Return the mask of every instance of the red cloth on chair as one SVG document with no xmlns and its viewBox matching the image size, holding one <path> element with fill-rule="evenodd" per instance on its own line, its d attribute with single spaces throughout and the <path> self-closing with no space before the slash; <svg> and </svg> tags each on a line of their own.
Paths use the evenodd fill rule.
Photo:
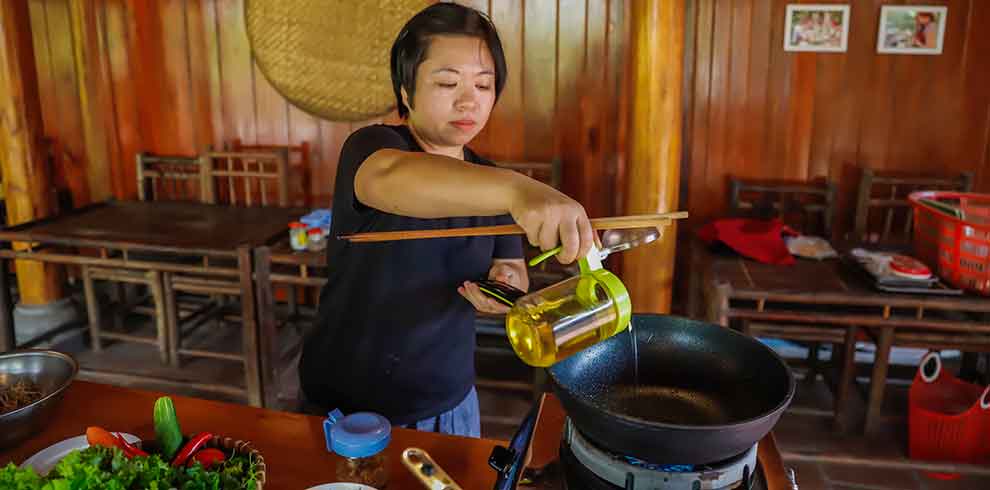
<svg viewBox="0 0 990 490">
<path fill-rule="evenodd" d="M 784 234 L 795 236 L 797 232 L 787 226 L 778 218 L 770 220 L 759 220 L 747 218 L 727 218 L 716 220 L 706 225 L 698 231 L 699 237 L 710 244 L 720 240 L 734 250 L 744 256 L 763 263 L 782 265 L 790 265 L 794 263 L 794 259 L 788 250 L 783 238 Z"/>
</svg>

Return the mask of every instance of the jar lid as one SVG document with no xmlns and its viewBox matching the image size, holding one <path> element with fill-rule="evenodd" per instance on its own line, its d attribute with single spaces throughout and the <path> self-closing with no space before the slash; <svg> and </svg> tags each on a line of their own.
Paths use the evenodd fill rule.
<svg viewBox="0 0 990 490">
<path fill-rule="evenodd" d="M 379 414 L 368 412 L 359 412 L 344 416 L 340 409 L 334 409 L 324 421 L 324 431 L 328 450 L 341 456 L 352 458 L 368 457 L 377 454 L 386 448 L 390 441 L 391 426 L 388 420 Z"/>
<path fill-rule="evenodd" d="M 299 222 L 293 222 L 289 223 L 289 228 L 306 228 L 306 224 Z"/>
<path fill-rule="evenodd" d="M 319 228 L 309 228 L 308 233 L 310 235 L 322 235 L 323 231 Z"/>
</svg>

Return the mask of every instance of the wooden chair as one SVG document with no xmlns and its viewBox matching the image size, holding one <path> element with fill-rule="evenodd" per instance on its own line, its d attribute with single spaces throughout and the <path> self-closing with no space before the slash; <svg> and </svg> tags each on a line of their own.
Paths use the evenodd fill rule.
<svg viewBox="0 0 990 490">
<path fill-rule="evenodd" d="M 827 239 L 831 237 L 836 191 L 836 185 L 828 180 L 817 183 L 811 183 L 788 181 L 749 181 L 730 176 L 729 214 L 736 216 L 780 217 L 785 223 L 803 233 L 823 236 Z"/>
<path fill-rule="evenodd" d="M 290 203 L 294 206 L 310 208 L 313 206 L 313 197 L 311 183 L 311 150 L 309 142 L 304 141 L 297 145 L 256 144 L 252 145 L 245 144 L 239 139 L 235 139 L 228 146 L 232 152 L 258 152 L 281 151 L 287 152 Z"/>
<path fill-rule="evenodd" d="M 273 205 L 284 207 L 289 206 L 288 171 L 288 158 L 286 150 L 274 150 L 262 152 L 207 152 L 200 157 L 201 172 L 201 184 L 203 191 L 203 201 L 212 204 L 220 204 L 252 206 L 256 205 L 265 206 Z"/>
<path fill-rule="evenodd" d="M 906 197 L 912 192 L 919 190 L 938 190 L 968 192 L 973 188 L 973 174 L 966 172 L 954 177 L 936 177 L 912 176 L 900 174 L 879 174 L 869 167 L 863 167 L 857 195 L 853 239 L 865 243 L 900 244 L 910 244 L 913 224 L 913 211 Z"/>
<path fill-rule="evenodd" d="M 826 180 L 815 182 L 783 181 L 753 181 L 730 177 L 729 214 L 735 216 L 749 216 L 766 218 L 779 217 L 788 225 L 803 234 L 820 236 L 831 239 L 835 204 L 836 186 L 833 182 Z M 845 338 L 845 330 L 841 328 L 820 328 L 809 334 L 806 328 L 794 328 L 788 325 L 744 321 L 741 329 L 752 336 L 764 336 L 794 341 L 806 346 L 809 350 L 807 359 L 810 379 L 814 379 L 818 372 L 818 352 L 822 343 L 833 343 L 834 353 L 842 345 L 835 340 Z"/>
<path fill-rule="evenodd" d="M 954 176 L 926 176 L 889 173 L 879 173 L 868 167 L 863 167 L 857 197 L 853 235 L 853 239 L 863 243 L 876 244 L 884 248 L 909 249 L 912 242 L 913 211 L 906 197 L 912 192 L 922 190 L 937 190 L 963 192 L 971 192 L 975 176 L 967 171 Z M 924 329 L 905 330 L 896 328 L 890 341 L 891 346 L 944 350 L 949 349 L 963 351 L 963 367 L 969 370 L 968 364 L 976 360 L 977 352 L 986 351 L 986 340 L 968 331 L 936 331 Z M 957 312 L 942 312 L 948 319 L 957 321 L 966 320 L 965 315 Z"/>
<path fill-rule="evenodd" d="M 265 151 L 239 152 L 205 152 L 199 159 L 201 174 L 200 186 L 205 203 L 238 206 L 274 206 L 287 207 L 289 203 L 287 149 Z M 241 322 L 237 301 L 243 294 L 235 274 L 230 279 L 204 278 L 192 274 L 174 273 L 164 273 L 162 277 L 168 322 L 168 344 L 173 365 L 180 365 L 180 356 L 207 357 L 243 362 L 243 355 L 217 352 L 182 346 L 183 337 L 190 331 L 207 323 L 210 318 L 216 320 L 217 327 L 227 321 Z M 197 318 L 179 319 L 177 299 L 180 293 L 209 298 L 210 307 L 203 310 L 206 314 Z M 236 264 L 211 261 L 211 266 L 237 268 Z"/>
<path fill-rule="evenodd" d="M 160 271 L 143 271 L 130 269 L 88 266 L 83 265 L 81 271 L 84 293 L 87 308 L 92 348 L 97 352 L 102 350 L 104 339 L 154 344 L 158 347 L 161 363 L 170 363 L 171 359 L 168 338 L 169 328 L 164 294 L 163 275 Z M 200 193 L 201 169 L 199 158 L 194 157 L 164 156 L 141 153 L 136 156 L 136 169 L 138 196 L 142 200 L 199 200 Z M 107 331 L 102 328 L 101 307 L 96 294 L 94 284 L 96 280 L 116 282 L 116 305 L 114 317 L 117 331 Z M 125 316 L 132 311 L 150 315 L 155 321 L 156 336 L 152 338 L 122 332 Z M 147 286 L 152 307 L 148 308 L 141 306 L 147 302 L 147 297 L 131 298 L 128 285 Z"/>
<path fill-rule="evenodd" d="M 157 156 L 147 153 L 141 153 L 136 156 L 137 184 L 138 196 L 141 201 L 198 201 L 202 200 L 201 184 L 202 176 L 201 163 L 198 157 Z"/>
<path fill-rule="evenodd" d="M 284 308 L 276 303 L 275 288 L 280 287 L 318 292 L 327 282 L 327 254 L 323 251 L 294 252 L 290 247 L 288 237 L 284 237 L 271 244 L 254 248 L 254 279 L 257 317 L 259 321 L 262 382 L 266 408 L 293 410 L 299 406 L 297 383 L 293 381 L 282 383 L 286 376 L 291 376 L 300 356 L 304 340 L 313 326 L 318 308 L 318 298 L 309 306 L 300 306 L 290 301 Z"/>
</svg>

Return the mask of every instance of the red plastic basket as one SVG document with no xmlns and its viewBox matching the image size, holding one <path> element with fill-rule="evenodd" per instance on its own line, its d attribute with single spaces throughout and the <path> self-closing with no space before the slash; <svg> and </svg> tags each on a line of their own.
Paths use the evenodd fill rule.
<svg viewBox="0 0 990 490">
<path fill-rule="evenodd" d="M 990 386 L 984 387 L 961 381 L 952 374 L 942 369 L 942 362 L 937 352 L 932 351 L 923 358 L 909 391 L 909 455 L 911 459 L 977 464 L 990 462 L 990 438 L 986 435 L 990 428 Z M 933 477 L 943 479 L 958 478 L 958 474 L 928 473 Z"/>
<path fill-rule="evenodd" d="M 910 194 L 909 199 L 914 211 L 913 241 L 915 254 L 919 259 L 936 268 L 939 276 L 952 286 L 990 297 L 990 195 L 984 194 L 934 191 L 922 191 Z M 962 217 L 951 214 L 950 210 L 958 210 Z"/>
</svg>

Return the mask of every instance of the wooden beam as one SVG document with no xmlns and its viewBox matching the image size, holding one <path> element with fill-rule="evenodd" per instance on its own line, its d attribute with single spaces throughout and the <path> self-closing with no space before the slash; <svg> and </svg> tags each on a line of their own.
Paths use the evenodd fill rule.
<svg viewBox="0 0 990 490">
<path fill-rule="evenodd" d="M 43 128 L 29 12 L 26 0 L 9 0 L 0 11 L 0 161 L 7 212 L 7 224 L 12 225 L 48 216 L 53 212 L 55 204 L 52 192 L 51 168 L 46 164 L 48 156 L 42 143 Z M 54 266 L 19 260 L 15 267 L 17 274 L 21 304 L 46 304 L 62 296 L 60 269 Z"/>
<path fill-rule="evenodd" d="M 674 211 L 678 204 L 680 153 L 682 134 L 682 100 L 685 9 L 684 0 L 639 0 L 631 2 L 630 29 L 630 58 L 629 117 L 626 214 L 656 213 Z M 625 252 L 622 277 L 631 294 L 634 310 L 638 312 L 666 313 L 670 311 L 676 238 L 676 223 L 667 228 L 662 239 L 652 244 Z"/>
</svg>

